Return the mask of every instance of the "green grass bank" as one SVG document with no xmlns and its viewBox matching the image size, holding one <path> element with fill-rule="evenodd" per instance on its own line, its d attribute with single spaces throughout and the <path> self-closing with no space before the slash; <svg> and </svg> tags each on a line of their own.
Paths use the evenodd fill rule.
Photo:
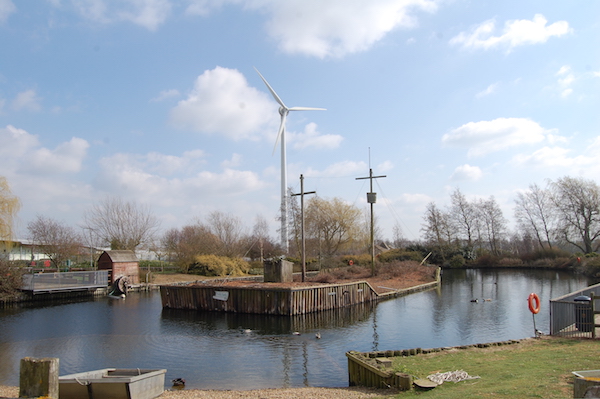
<svg viewBox="0 0 600 399">
<path fill-rule="evenodd" d="M 464 370 L 471 376 L 478 376 L 482 378 L 455 383 L 447 382 L 429 391 L 417 390 L 402 392 L 395 396 L 402 399 L 411 397 L 455 399 L 476 398 L 573 398 L 572 371 L 600 369 L 600 341 L 588 339 L 573 339 L 545 337 L 538 339 L 529 339 L 513 345 L 484 348 L 454 349 L 446 351 L 411 356 L 393 357 L 393 366 L 396 371 L 410 374 L 417 378 L 426 378 L 431 373 Z"/>
</svg>

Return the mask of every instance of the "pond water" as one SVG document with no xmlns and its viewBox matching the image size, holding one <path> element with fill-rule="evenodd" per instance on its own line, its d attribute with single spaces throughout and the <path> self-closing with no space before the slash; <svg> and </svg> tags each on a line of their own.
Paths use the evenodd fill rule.
<svg viewBox="0 0 600 399">
<path fill-rule="evenodd" d="M 186 379 L 186 388 L 213 389 L 247 389 L 312 386 L 321 387 L 348 386 L 346 351 L 352 350 L 363 351 L 442 347 L 525 338 L 534 336 L 533 317 L 527 306 L 528 294 L 534 292 L 539 295 L 542 305 L 540 313 L 535 316 L 536 327 L 544 332 L 549 330 L 548 300 L 593 284 L 586 278 L 562 272 L 494 269 L 490 270 L 461 270 L 443 271 L 441 288 L 374 304 L 293 317 L 231 314 L 162 309 L 159 292 L 129 294 L 123 301 L 104 297 L 93 300 L 0 309 L 0 385 L 18 385 L 19 363 L 22 357 L 59 357 L 61 375 L 112 367 L 123 368 L 167 368 L 166 382 L 179 377 Z"/>
</svg>

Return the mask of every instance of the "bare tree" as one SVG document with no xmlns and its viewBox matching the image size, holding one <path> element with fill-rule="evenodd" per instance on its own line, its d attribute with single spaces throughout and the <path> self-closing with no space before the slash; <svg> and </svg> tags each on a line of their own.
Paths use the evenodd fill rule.
<svg viewBox="0 0 600 399">
<path fill-rule="evenodd" d="M 494 197 L 492 196 L 487 200 L 480 200 L 477 204 L 476 208 L 481 222 L 483 237 L 489 244 L 491 253 L 498 256 L 500 252 L 500 246 L 501 240 L 505 238 L 507 230 L 506 226 L 507 222 L 501 210 Z"/>
<path fill-rule="evenodd" d="M 28 229 L 30 238 L 40 251 L 45 254 L 56 268 L 61 267 L 66 261 L 74 256 L 79 255 L 82 249 L 82 240 L 80 234 L 73 228 L 55 220 L 38 215 L 34 221 L 28 223 Z"/>
<path fill-rule="evenodd" d="M 552 199 L 558 219 L 558 235 L 566 242 L 575 246 L 585 253 L 591 253 L 597 251 L 600 247 L 600 204 L 600 187 L 593 181 L 580 178 L 563 177 L 551 183 Z"/>
<path fill-rule="evenodd" d="M 10 241 L 12 238 L 14 219 L 20 208 L 20 202 L 18 198 L 12 194 L 10 187 L 5 177 L 0 176 L 0 240 Z"/>
<path fill-rule="evenodd" d="M 216 253 L 220 245 L 219 239 L 210 232 L 209 228 L 199 223 L 193 225 L 185 226 L 180 229 L 169 229 L 163 236 L 161 242 L 162 246 L 167 252 L 169 257 L 181 268 L 186 272 L 191 264 L 194 264 L 196 255 L 206 255 Z"/>
<path fill-rule="evenodd" d="M 394 248 L 400 248 L 406 245 L 407 241 L 403 233 L 402 227 L 397 223 L 395 223 L 392 230 L 393 237 L 393 241 L 392 244 Z"/>
<path fill-rule="evenodd" d="M 265 257 L 269 257 L 274 256 L 275 248 L 269 236 L 268 225 L 267 220 L 261 215 L 256 215 L 255 222 L 252 234 L 249 238 L 249 245 L 245 253 L 253 259 L 258 259 L 262 262 Z"/>
<path fill-rule="evenodd" d="M 455 231 L 450 219 L 450 215 L 440 210 L 433 201 L 427 205 L 425 216 L 423 217 L 424 221 L 424 226 L 420 229 L 423 231 L 425 240 L 438 247 L 443 261 L 446 261 L 446 255 L 445 250 L 452 242 L 455 237 Z"/>
<path fill-rule="evenodd" d="M 159 226 L 159 222 L 147 206 L 140 205 L 134 202 L 126 202 L 119 198 L 107 198 L 95 205 L 84 216 L 84 228 L 91 230 L 114 250 L 134 250 L 140 246 L 151 242 Z"/>
<path fill-rule="evenodd" d="M 242 222 L 240 218 L 218 211 L 212 211 L 207 218 L 207 223 L 211 233 L 219 239 L 220 244 L 218 252 L 219 255 L 228 256 L 242 256 L 244 251 L 244 244 L 245 230 Z"/>
<path fill-rule="evenodd" d="M 452 221 L 456 226 L 458 232 L 466 242 L 467 246 L 472 249 L 473 245 L 473 240 L 477 227 L 477 212 L 474 205 L 468 201 L 464 194 L 463 195 L 458 188 L 451 194 L 451 207 L 450 214 Z"/>
<path fill-rule="evenodd" d="M 525 235 L 530 234 L 535 236 L 540 247 L 545 247 L 552 248 L 552 228 L 554 219 L 554 215 L 552 211 L 552 205 L 550 192 L 541 188 L 535 184 L 531 184 L 527 192 L 519 192 L 515 201 L 516 204 L 514 212 L 517 223 Z"/>
</svg>

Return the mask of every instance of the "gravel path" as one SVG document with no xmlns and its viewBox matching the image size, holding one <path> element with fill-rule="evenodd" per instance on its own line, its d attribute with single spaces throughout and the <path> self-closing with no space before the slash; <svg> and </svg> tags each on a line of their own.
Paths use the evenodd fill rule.
<svg viewBox="0 0 600 399">
<path fill-rule="evenodd" d="M 166 391 L 158 398 L 163 399 L 273 399 L 324 399 L 328 398 L 339 399 L 385 398 L 395 394 L 395 391 L 387 390 L 376 390 L 364 388 L 282 388 L 278 389 L 246 390 L 186 390 Z M 17 387 L 0 386 L 0 398 L 18 398 L 19 388 Z"/>
</svg>

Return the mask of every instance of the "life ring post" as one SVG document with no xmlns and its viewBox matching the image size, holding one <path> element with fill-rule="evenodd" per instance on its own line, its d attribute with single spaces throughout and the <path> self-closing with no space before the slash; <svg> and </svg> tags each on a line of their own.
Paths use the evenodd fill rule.
<svg viewBox="0 0 600 399">
<path fill-rule="evenodd" d="M 540 300 L 538 295 L 534 293 L 531 293 L 528 298 L 528 307 L 532 314 L 538 314 L 540 310 Z"/>
<path fill-rule="evenodd" d="M 528 305 L 529 309 L 532 314 L 533 323 L 534 331 L 534 335 L 535 337 L 539 337 L 538 331 L 536 327 L 535 320 L 535 315 L 539 313 L 540 309 L 540 299 L 538 295 L 534 293 L 531 293 L 528 298 Z"/>
</svg>

